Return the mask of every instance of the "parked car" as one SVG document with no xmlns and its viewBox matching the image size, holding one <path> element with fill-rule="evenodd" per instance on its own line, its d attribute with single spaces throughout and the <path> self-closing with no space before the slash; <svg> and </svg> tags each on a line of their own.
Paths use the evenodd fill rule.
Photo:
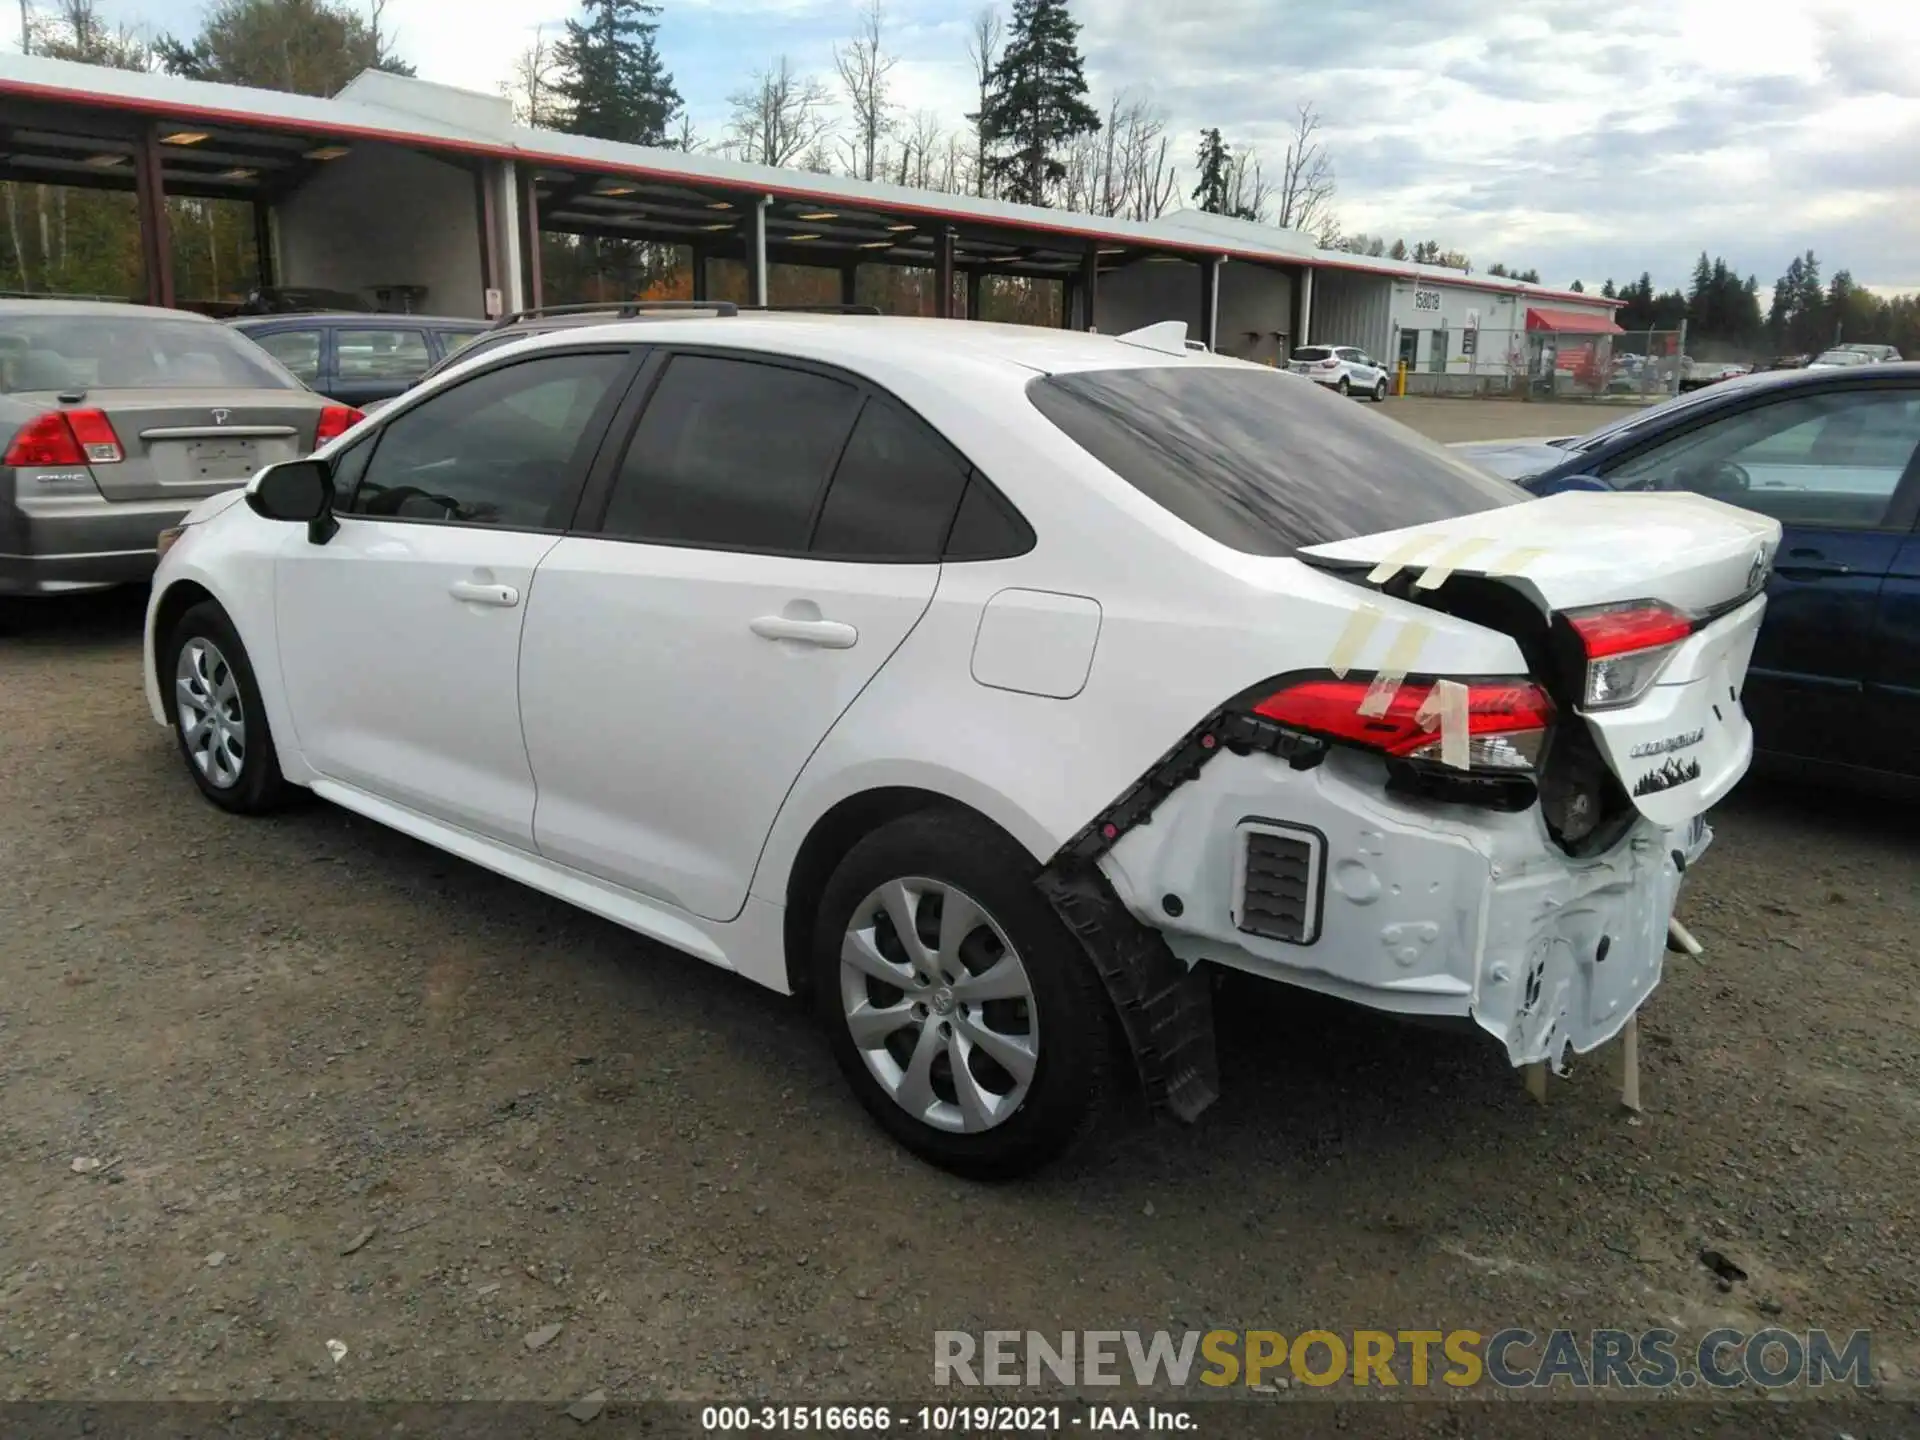
<svg viewBox="0 0 1920 1440">
<path fill-rule="evenodd" d="M 1839 350 L 1864 354 L 1870 362 L 1878 363 L 1899 362 L 1903 359 L 1900 351 L 1893 345 L 1849 343 L 1834 347 Z"/>
<path fill-rule="evenodd" d="M 1815 370 L 1857 367 L 1874 363 L 1873 357 L 1859 350 L 1843 348 L 1834 348 L 1821 353 L 1806 367 Z"/>
<path fill-rule="evenodd" d="M 50 300 L 0 300 L 0 594 L 37 594 L 147 580 L 156 566 L 156 537 L 202 498 L 239 486 L 264 466 L 303 455 L 348 429 L 359 413 L 316 396 L 249 339 L 215 320 L 141 305 Z"/>
<path fill-rule="evenodd" d="M 1881 790 L 1920 787 L 1920 759 L 1906 741 L 1920 726 L 1920 366 L 1902 363 L 1764 373 L 1646 413 L 1633 427 L 1610 427 L 1568 448 L 1525 450 L 1509 446 L 1463 446 L 1454 448 L 1543 494 L 1589 477 L 1634 499 L 1647 492 L 1689 491 L 1732 503 L 1782 522 L 1785 537 L 1768 585 L 1769 605 L 1743 698 L 1752 714 L 1757 746 L 1770 767 Z"/>
<path fill-rule="evenodd" d="M 298 787 L 774 989 L 810 995 L 842 1072 L 880 1124 L 921 1156 L 969 1175 L 1016 1174 L 1052 1157 L 1099 1112 L 1120 1038 L 1152 1104 L 1191 1120 L 1215 1095 L 1211 982 L 1219 965 L 1403 1014 L 1479 1025 L 1516 1066 L 1589 1050 L 1616 1034 L 1656 984 L 1681 873 L 1711 841 L 1702 816 L 1746 770 L 1750 732 L 1738 701 L 1777 523 L 1698 496 L 1530 497 L 1431 443 L 1263 366 L 1191 351 L 1159 327 L 1119 338 L 977 322 L 743 315 L 592 326 L 530 338 L 423 384 L 309 461 L 281 465 L 191 514 L 165 556 L 146 623 L 146 694 L 202 795 L 230 812 L 263 812 Z"/>
<path fill-rule="evenodd" d="M 1788 355 L 1774 356 L 1762 369 L 1772 371 L 1804 369 L 1809 365 L 1813 357 L 1807 354 L 1794 354 Z"/>
<path fill-rule="evenodd" d="M 354 292 L 312 287 L 267 287 L 251 290 L 239 308 L 241 314 L 251 316 L 334 312 L 373 313 L 376 307 L 364 296 Z"/>
<path fill-rule="evenodd" d="M 1390 383 L 1388 371 L 1361 350 L 1350 346 L 1309 345 L 1296 348 L 1290 354 L 1287 370 L 1303 376 L 1342 395 L 1355 394 L 1369 397 L 1376 402 L 1384 402 L 1389 392 Z"/>
<path fill-rule="evenodd" d="M 354 313 L 310 313 L 239 319 L 229 323 L 263 347 L 312 389 L 344 404 L 360 407 L 396 397 L 491 327 L 487 321 L 466 318 Z"/>
<path fill-rule="evenodd" d="M 1683 368 L 1679 388 L 1683 391 L 1699 389 L 1753 372 L 1753 366 L 1745 363 L 1688 361 Z"/>
</svg>

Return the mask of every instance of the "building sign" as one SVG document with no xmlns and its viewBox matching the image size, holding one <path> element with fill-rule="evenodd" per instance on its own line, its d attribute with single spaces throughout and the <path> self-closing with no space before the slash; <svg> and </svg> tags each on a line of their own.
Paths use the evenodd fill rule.
<svg viewBox="0 0 1920 1440">
<path fill-rule="evenodd" d="M 1415 288 L 1414 297 L 1414 310 L 1422 312 L 1438 312 L 1442 307 L 1442 295 L 1440 291 Z"/>
<path fill-rule="evenodd" d="M 1463 345 L 1463 355 L 1471 357 L 1477 353 L 1477 331 L 1481 320 L 1478 309 L 1470 309 L 1466 311 L 1462 341 Z"/>
</svg>

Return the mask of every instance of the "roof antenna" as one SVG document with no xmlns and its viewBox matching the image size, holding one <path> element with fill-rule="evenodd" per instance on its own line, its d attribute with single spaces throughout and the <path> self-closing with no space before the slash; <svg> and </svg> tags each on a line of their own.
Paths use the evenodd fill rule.
<svg viewBox="0 0 1920 1440">
<path fill-rule="evenodd" d="M 1187 340 L 1187 325 L 1185 321 L 1171 320 L 1148 325 L 1114 337 L 1121 343 L 1162 353 L 1185 356 L 1192 352 Z"/>
</svg>

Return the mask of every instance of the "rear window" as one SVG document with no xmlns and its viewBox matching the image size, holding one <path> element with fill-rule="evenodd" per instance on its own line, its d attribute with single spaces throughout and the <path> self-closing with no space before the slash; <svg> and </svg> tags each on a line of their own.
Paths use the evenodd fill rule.
<svg viewBox="0 0 1920 1440">
<path fill-rule="evenodd" d="M 1308 362 L 1315 362 L 1331 358 L 1333 353 L 1329 347 L 1317 347 L 1311 346 L 1296 348 L 1290 355 L 1291 361 Z"/>
<path fill-rule="evenodd" d="M 305 389 L 299 380 L 252 341 L 225 325 L 163 316 L 39 314 L 0 316 L 0 393 L 105 389 Z"/>
<path fill-rule="evenodd" d="M 1085 450 L 1166 510 L 1221 544 L 1251 555 L 1284 555 L 1308 546 L 1484 511 L 1531 498 L 1516 485 L 1481 472 L 1417 433 L 1278 372 L 1204 365 L 1089 371 L 1042 377 L 1029 385 L 1029 396 L 1040 411 Z"/>
</svg>

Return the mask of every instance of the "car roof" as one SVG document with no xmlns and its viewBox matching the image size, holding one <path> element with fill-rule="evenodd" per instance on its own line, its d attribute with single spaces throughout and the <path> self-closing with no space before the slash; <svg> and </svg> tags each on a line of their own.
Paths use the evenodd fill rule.
<svg viewBox="0 0 1920 1440">
<path fill-rule="evenodd" d="M 42 298 L 0 299 L 0 315 L 73 316 L 144 318 L 159 317 L 215 324 L 219 322 L 194 312 L 132 303 L 47 297 Z"/>
<path fill-rule="evenodd" d="M 835 362 L 862 363 L 878 369 L 938 374 L 962 362 L 997 363 L 1036 374 L 1178 365 L 1257 370 L 1270 375 L 1285 375 L 1276 368 L 1186 348 L 1177 353 L 1102 334 L 1006 323 L 893 316 L 792 313 L 743 313 L 728 317 L 627 319 L 535 331 L 530 321 L 526 338 L 530 347 L 559 346 L 572 338 L 564 332 L 591 327 L 594 341 L 615 340 L 650 344 L 718 345 Z"/>
<path fill-rule="evenodd" d="M 427 315 L 407 313 L 338 311 L 304 311 L 266 315 L 237 317 L 230 322 L 237 328 L 247 329 L 286 325 L 296 327 L 317 322 L 358 324 L 376 328 L 381 325 L 398 325 L 409 324 L 439 327 L 458 327 L 484 331 L 489 328 L 491 322 L 465 317 Z"/>
</svg>

